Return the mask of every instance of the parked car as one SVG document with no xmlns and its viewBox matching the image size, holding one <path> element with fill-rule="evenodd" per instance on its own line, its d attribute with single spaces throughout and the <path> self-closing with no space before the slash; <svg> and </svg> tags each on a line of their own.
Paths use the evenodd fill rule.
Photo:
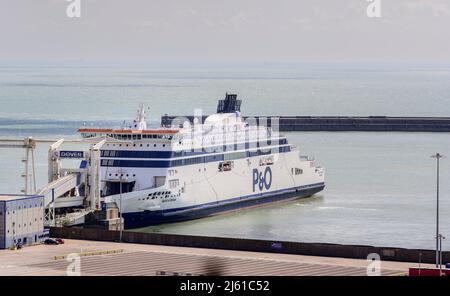
<svg viewBox="0 0 450 296">
<path fill-rule="evenodd" d="M 66 242 L 62 239 L 60 238 L 56 238 L 58 239 L 55 239 L 58 244 L 63 244 Z"/>
<path fill-rule="evenodd" d="M 47 239 L 43 242 L 47 245 L 58 245 L 58 242 L 54 239 L 49 238 Z"/>
</svg>

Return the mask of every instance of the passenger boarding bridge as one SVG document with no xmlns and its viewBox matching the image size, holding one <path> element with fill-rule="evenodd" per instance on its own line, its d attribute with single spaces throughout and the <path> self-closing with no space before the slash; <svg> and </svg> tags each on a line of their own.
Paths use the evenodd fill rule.
<svg viewBox="0 0 450 296">
<path fill-rule="evenodd" d="M 24 187 L 22 191 L 25 194 L 36 194 L 44 196 L 45 220 L 45 226 L 68 225 L 74 225 L 84 223 L 84 217 L 95 210 L 101 210 L 101 199 L 100 154 L 100 150 L 107 141 L 106 139 L 94 139 L 68 140 L 61 139 L 57 141 L 41 139 L 35 139 L 29 136 L 23 140 L 11 139 L 0 139 L 0 148 L 22 148 L 26 150 L 25 156 L 22 160 L 25 167 L 22 176 L 24 179 Z M 37 189 L 36 180 L 35 157 L 36 144 L 43 144 L 48 143 L 50 146 L 48 152 L 48 184 L 41 189 Z M 61 148 L 64 143 L 85 143 L 92 144 L 88 150 L 63 150 Z M 79 168 L 66 168 L 62 167 L 62 159 L 82 160 Z M 63 215 L 57 215 L 58 212 Z"/>
</svg>

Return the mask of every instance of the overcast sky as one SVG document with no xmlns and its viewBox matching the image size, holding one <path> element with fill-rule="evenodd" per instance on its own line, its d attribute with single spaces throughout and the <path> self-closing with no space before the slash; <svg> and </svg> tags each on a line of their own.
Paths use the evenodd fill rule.
<svg viewBox="0 0 450 296">
<path fill-rule="evenodd" d="M 81 0 L 82 18 L 67 18 L 66 8 L 69 3 L 65 0 L 0 0 L 0 60 L 22 59 L 35 60 L 99 60 L 103 59 L 132 60 L 186 60 L 243 61 L 387 61 L 450 62 L 450 0 L 382 0 L 382 18 L 369 18 L 366 14 L 367 0 L 191 0 Z"/>
</svg>

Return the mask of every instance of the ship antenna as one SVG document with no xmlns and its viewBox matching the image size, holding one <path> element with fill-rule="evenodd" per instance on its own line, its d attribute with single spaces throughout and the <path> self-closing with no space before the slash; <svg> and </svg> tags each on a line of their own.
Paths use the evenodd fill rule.
<svg viewBox="0 0 450 296">
<path fill-rule="evenodd" d="M 145 118 L 145 106 L 142 102 L 139 106 L 139 108 L 137 113 L 137 117 L 135 121 L 135 129 L 142 130 L 148 129 L 147 128 L 147 126 Z"/>
</svg>

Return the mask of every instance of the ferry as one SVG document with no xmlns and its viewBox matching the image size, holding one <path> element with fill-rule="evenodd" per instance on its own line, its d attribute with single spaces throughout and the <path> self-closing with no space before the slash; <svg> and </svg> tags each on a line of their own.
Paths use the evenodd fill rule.
<svg viewBox="0 0 450 296">
<path fill-rule="evenodd" d="M 300 155 L 298 148 L 289 143 L 286 137 L 271 128 L 250 124 L 243 119 L 240 108 L 241 102 L 235 94 L 226 94 L 225 99 L 219 101 L 217 112 L 207 117 L 204 121 L 184 122 L 176 122 L 169 126 L 162 126 L 152 129 L 147 127 L 144 105 L 140 106 L 135 120 L 116 129 L 107 129 L 83 128 L 79 130 L 83 138 L 108 138 L 101 151 L 101 194 L 105 203 L 115 203 L 121 212 L 126 228 L 134 228 L 163 223 L 183 221 L 270 203 L 299 198 L 308 197 L 325 189 L 324 169 L 316 165 L 313 158 Z"/>
</svg>

